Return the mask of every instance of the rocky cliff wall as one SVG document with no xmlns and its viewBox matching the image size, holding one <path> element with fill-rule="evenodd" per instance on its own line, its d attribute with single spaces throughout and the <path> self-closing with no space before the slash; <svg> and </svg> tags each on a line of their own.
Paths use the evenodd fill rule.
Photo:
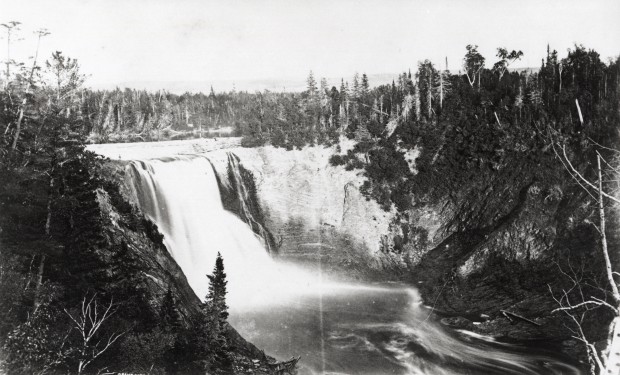
<svg viewBox="0 0 620 375">
<path fill-rule="evenodd" d="M 330 166 L 329 157 L 336 151 L 332 148 L 312 147 L 290 151 L 273 147 L 239 148 L 209 152 L 208 156 L 221 179 L 224 187 L 235 183 L 229 177 L 231 155 L 235 156 L 241 166 L 253 175 L 256 197 L 261 210 L 265 227 L 273 235 L 280 257 L 312 262 L 319 256 L 337 261 L 342 265 L 353 264 L 377 267 L 388 260 L 381 252 L 385 235 L 391 231 L 390 227 L 395 215 L 395 210 L 387 212 L 381 209 L 377 203 L 363 196 L 359 189 L 364 180 L 359 170 L 347 171 L 342 167 Z"/>
</svg>

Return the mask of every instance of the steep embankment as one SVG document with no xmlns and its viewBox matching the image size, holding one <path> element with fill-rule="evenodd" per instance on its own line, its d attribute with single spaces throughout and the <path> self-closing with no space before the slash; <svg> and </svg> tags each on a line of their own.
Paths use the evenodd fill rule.
<svg viewBox="0 0 620 375">
<path fill-rule="evenodd" d="M 126 252 L 123 256 L 135 266 L 136 270 L 144 275 L 145 285 L 141 285 L 155 313 L 159 310 L 163 298 L 169 290 L 174 294 L 178 309 L 186 323 L 196 318 L 200 310 L 200 301 L 188 283 L 187 278 L 164 244 L 162 235 L 155 224 L 144 217 L 136 204 L 135 195 L 125 178 L 127 163 L 122 161 L 109 161 L 104 168 L 105 178 L 120 189 L 109 193 L 103 189 L 97 190 L 97 198 L 99 203 L 105 238 L 112 245 L 125 245 Z M 269 373 L 267 368 L 275 361 L 243 338 L 231 326 L 228 335 L 233 352 L 233 357 L 236 368 L 253 373 Z"/>
</svg>

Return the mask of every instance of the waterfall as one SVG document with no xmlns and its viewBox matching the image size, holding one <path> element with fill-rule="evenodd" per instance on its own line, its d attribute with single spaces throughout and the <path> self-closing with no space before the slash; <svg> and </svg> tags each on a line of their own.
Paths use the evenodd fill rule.
<svg viewBox="0 0 620 375">
<path fill-rule="evenodd" d="M 262 239 L 244 222 L 234 214 L 224 209 L 215 173 L 210 161 L 205 156 L 177 156 L 179 157 L 130 162 L 127 173 L 128 185 L 132 186 L 141 209 L 148 218 L 158 225 L 160 231 L 164 236 L 164 243 L 174 259 L 184 272 L 189 284 L 199 298 L 204 299 L 208 289 L 208 280 L 206 275 L 212 272 L 218 252 L 222 254 L 228 279 L 228 300 L 231 308 L 272 302 L 288 294 L 310 291 L 316 286 L 316 277 L 290 266 L 273 262 L 263 244 Z"/>
</svg>

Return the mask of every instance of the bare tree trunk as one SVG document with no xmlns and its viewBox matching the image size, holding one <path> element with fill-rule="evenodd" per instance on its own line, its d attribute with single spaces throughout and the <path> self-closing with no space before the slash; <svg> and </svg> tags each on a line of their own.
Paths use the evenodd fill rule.
<svg viewBox="0 0 620 375">
<path fill-rule="evenodd" d="M 620 317 L 615 317 L 611 324 L 607 341 L 607 347 L 605 350 L 607 353 L 605 366 L 609 374 L 612 374 L 614 369 L 617 371 L 620 367 Z M 605 372 L 601 369 L 601 374 Z"/>
<path fill-rule="evenodd" d="M 34 311 L 36 311 L 40 305 L 41 301 L 40 300 L 40 294 L 43 277 L 44 268 L 46 256 L 44 253 L 41 257 L 39 264 L 36 283 L 34 298 Z"/>
<path fill-rule="evenodd" d="M 468 72 L 467 71 L 465 72 L 468 80 L 468 82 L 473 89 L 475 85 L 476 76 L 476 73 L 473 74 L 473 81 L 470 77 Z"/>
<path fill-rule="evenodd" d="M 16 148 L 20 133 L 21 129 L 21 124 L 23 120 L 24 112 L 24 107 L 26 104 L 26 98 L 24 98 L 21 105 L 17 122 L 16 123 L 16 130 L 15 134 L 11 148 L 11 151 L 14 151 Z"/>
<path fill-rule="evenodd" d="M 45 233 L 49 238 L 51 226 L 51 217 L 52 209 L 51 211 L 52 197 L 52 190 L 54 186 L 54 181 L 53 177 L 50 177 L 50 185 L 49 187 L 50 189 L 48 197 L 47 206 L 47 214 L 45 226 Z M 53 167 L 51 172 L 52 174 L 53 172 Z"/>
<path fill-rule="evenodd" d="M 559 85 L 558 95 L 557 100 L 557 104 L 558 108 L 559 108 L 561 101 L 562 83 L 562 76 L 563 66 L 561 62 L 558 66 Z"/>
<path fill-rule="evenodd" d="M 599 184 L 598 182 L 599 198 L 599 210 L 600 224 L 601 240 L 603 253 L 608 281 L 610 284 L 614 301 L 616 305 L 620 305 L 620 295 L 615 280 L 614 282 L 613 273 L 611 262 L 609 256 L 607 243 L 605 229 L 605 217 L 603 195 L 602 184 L 601 159 L 600 155 L 597 155 L 597 161 Z"/>
<path fill-rule="evenodd" d="M 41 37 L 48 34 L 40 30 L 39 33 L 35 55 L 29 77 L 27 89 L 23 100 L 20 109 L 18 119 L 16 125 L 16 131 L 13 142 L 11 148 L 12 153 L 16 148 L 20 133 L 21 129 L 21 124 L 23 120 L 24 114 L 24 107 L 26 106 L 29 93 L 32 86 L 32 80 L 33 78 L 39 51 Z M 7 80 L 8 78 L 8 62 L 7 64 Z"/>
<path fill-rule="evenodd" d="M 431 117 L 432 107 L 432 70 L 429 66 L 428 69 L 428 77 L 427 82 L 428 80 L 427 97 L 427 117 L 430 121 Z"/>
<path fill-rule="evenodd" d="M 439 76 L 440 80 L 440 109 L 442 109 L 443 97 L 443 75 L 441 72 Z"/>
<path fill-rule="evenodd" d="M 33 306 L 35 311 L 37 310 L 40 304 L 40 292 L 43 279 L 44 265 L 45 265 L 46 255 L 42 254 L 39 264 L 34 297 Z M 45 226 L 45 233 L 47 238 L 51 237 L 50 236 L 51 231 L 52 209 L 52 198 L 54 183 L 54 178 L 50 176 L 49 190 L 47 204 L 47 214 Z M 53 173 L 53 166 L 52 169 L 50 173 Z"/>
</svg>

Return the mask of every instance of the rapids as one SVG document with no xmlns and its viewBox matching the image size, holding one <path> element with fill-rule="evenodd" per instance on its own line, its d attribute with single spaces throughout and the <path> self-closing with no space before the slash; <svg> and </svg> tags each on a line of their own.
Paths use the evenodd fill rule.
<svg viewBox="0 0 620 375">
<path fill-rule="evenodd" d="M 578 370 L 551 350 L 528 348 L 524 345 L 503 343 L 467 332 L 454 332 L 443 327 L 423 304 L 415 288 L 393 284 L 371 285 L 341 283 L 330 280 L 321 273 L 320 260 L 315 271 L 276 261 L 269 256 L 261 239 L 239 217 L 223 208 L 216 175 L 207 154 L 168 158 L 133 160 L 127 168 L 127 176 L 143 212 L 157 224 L 164 237 L 165 245 L 184 272 L 190 285 L 198 296 L 204 299 L 208 285 L 207 274 L 211 274 L 218 251 L 222 254 L 228 279 L 230 322 L 244 337 L 280 360 L 301 354 L 301 374 L 579 374 Z"/>
</svg>

